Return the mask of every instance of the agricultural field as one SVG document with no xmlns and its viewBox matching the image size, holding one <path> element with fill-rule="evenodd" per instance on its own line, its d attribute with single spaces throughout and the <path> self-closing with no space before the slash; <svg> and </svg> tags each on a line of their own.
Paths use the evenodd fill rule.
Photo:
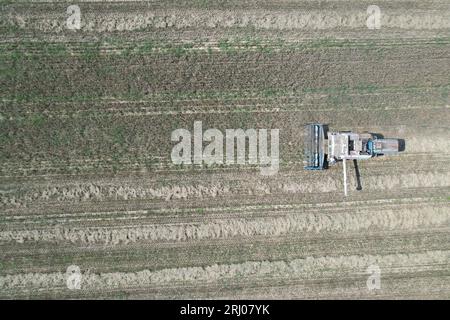
<svg viewBox="0 0 450 320">
<path fill-rule="evenodd" d="M 0 299 L 63 299 L 67 298 L 156 299 L 192 298 L 197 299 L 349 299 L 450 299 L 450 1 L 280 0 L 232 0 L 76 1 L 1 1 L 0 21 Z M 175 164 L 171 159 L 173 131 L 182 127 L 192 132 L 196 121 L 201 121 L 204 129 L 215 128 L 223 132 L 230 128 L 279 129 L 279 172 L 265 176 L 255 164 Z M 405 141 L 404 153 L 359 162 L 362 190 L 356 190 L 355 166 L 348 164 L 349 197 L 343 197 L 341 164 L 324 171 L 304 171 L 304 125 L 313 122 L 328 123 L 333 129 L 375 132 Z M 378 5 L 382 14 L 379 28 L 368 28 L 368 6 Z M 368 283 L 371 266 L 379 268 L 380 286 L 370 290 Z M 80 8 L 80 26 L 70 29 L 73 15 L 70 5 Z M 78 285 L 70 288 L 68 279 L 73 268 L 80 277 Z"/>
</svg>

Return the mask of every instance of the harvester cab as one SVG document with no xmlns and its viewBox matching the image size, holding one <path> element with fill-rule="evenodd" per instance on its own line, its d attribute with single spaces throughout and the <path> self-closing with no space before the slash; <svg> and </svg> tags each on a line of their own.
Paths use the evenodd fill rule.
<svg viewBox="0 0 450 320">
<path fill-rule="evenodd" d="M 399 139 L 379 139 L 376 135 L 369 133 L 356 133 L 349 131 L 329 131 L 327 125 L 315 123 L 306 125 L 305 158 L 303 167 L 307 170 L 323 170 L 339 162 L 343 161 L 344 179 L 344 193 L 347 197 L 346 160 L 365 160 L 374 157 L 387 154 L 397 154 L 399 151 Z"/>
</svg>

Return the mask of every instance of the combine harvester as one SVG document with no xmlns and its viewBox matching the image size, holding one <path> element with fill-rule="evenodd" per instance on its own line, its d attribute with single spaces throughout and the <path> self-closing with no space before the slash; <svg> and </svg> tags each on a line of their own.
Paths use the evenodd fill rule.
<svg viewBox="0 0 450 320">
<path fill-rule="evenodd" d="M 306 125 L 306 139 L 304 167 L 307 170 L 322 170 L 327 169 L 329 165 L 333 165 L 340 161 L 343 161 L 344 185 L 344 193 L 347 197 L 347 185 L 346 160 L 363 160 L 382 155 L 398 154 L 399 150 L 400 140 L 379 138 L 373 134 L 367 132 L 363 133 L 356 133 L 349 131 L 328 131 L 328 125 L 315 123 Z"/>
</svg>

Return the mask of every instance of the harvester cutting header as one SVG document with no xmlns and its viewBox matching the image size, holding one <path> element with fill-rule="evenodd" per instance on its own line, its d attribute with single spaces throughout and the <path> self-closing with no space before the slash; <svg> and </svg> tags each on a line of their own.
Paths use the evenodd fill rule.
<svg viewBox="0 0 450 320">
<path fill-rule="evenodd" d="M 356 133 L 349 131 L 328 131 L 328 125 L 315 123 L 306 125 L 306 135 L 305 158 L 304 162 L 306 170 L 323 170 L 336 163 L 342 161 L 344 174 L 344 194 L 347 195 L 346 160 L 365 160 L 376 156 L 396 154 L 400 151 L 400 144 L 398 139 L 389 139 L 379 138 L 375 135 L 371 133 Z"/>
</svg>

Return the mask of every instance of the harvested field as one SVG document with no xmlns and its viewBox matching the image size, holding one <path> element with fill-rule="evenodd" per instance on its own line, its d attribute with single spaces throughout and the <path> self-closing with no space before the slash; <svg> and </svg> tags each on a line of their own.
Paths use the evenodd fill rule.
<svg viewBox="0 0 450 320">
<path fill-rule="evenodd" d="M 126 299 L 221 298 L 322 299 L 363 298 L 418 299 L 450 299 L 450 1 L 367 1 L 363 0 L 319 1 L 270 0 L 212 1 L 78 1 L 82 19 L 79 30 L 68 30 L 68 1 L 19 1 L 1 3 L 0 184 L 0 298 L 105 298 Z M 279 172 L 265 177 L 256 164 L 182 165 L 173 163 L 171 133 L 181 127 L 193 132 L 195 121 L 201 121 L 204 129 L 279 129 Z M 304 123 L 323 122 L 338 130 L 366 131 L 405 140 L 405 152 L 359 162 L 362 190 L 358 190 L 354 165 L 349 164 L 349 197 L 343 197 L 341 165 L 322 171 L 304 171 Z M 367 6 L 375 4 L 381 8 L 381 29 L 367 28 Z M 75 264 L 82 274 L 80 289 L 68 288 L 66 269 Z M 368 267 L 379 266 L 381 287 L 370 291 Z"/>
</svg>

